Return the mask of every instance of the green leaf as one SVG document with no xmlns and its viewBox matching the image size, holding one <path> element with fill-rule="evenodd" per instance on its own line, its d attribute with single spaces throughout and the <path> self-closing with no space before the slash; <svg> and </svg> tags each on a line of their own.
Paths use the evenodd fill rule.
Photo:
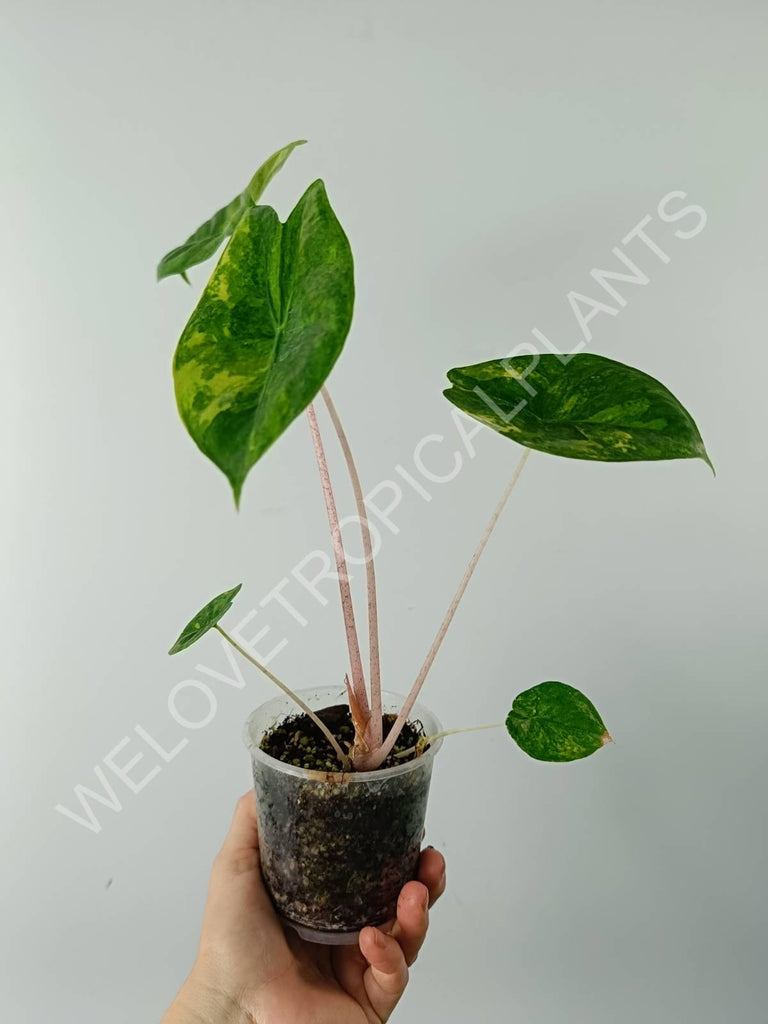
<svg viewBox="0 0 768 1024">
<path fill-rule="evenodd" d="M 443 392 L 449 401 L 473 417 L 526 447 L 569 458 L 614 462 L 692 458 L 701 458 L 712 467 L 696 424 L 689 413 L 663 384 L 641 371 L 599 355 L 584 353 L 568 357 L 556 355 L 518 356 L 452 369 L 447 374 L 452 387 Z"/>
<path fill-rule="evenodd" d="M 202 609 L 195 616 L 185 627 L 176 641 L 167 653 L 173 655 L 189 647 L 215 626 L 232 605 L 234 598 L 241 589 L 242 583 L 234 588 L 223 593 L 214 598 Z"/>
<path fill-rule="evenodd" d="M 251 207 L 241 219 L 179 341 L 174 360 L 174 379 L 178 407 L 183 421 L 198 446 L 229 478 L 237 504 L 249 469 L 317 394 L 340 354 L 351 323 L 354 295 L 353 261 L 349 243 L 329 203 L 322 180 L 311 184 L 283 226 L 272 207 Z"/>
<path fill-rule="evenodd" d="M 511 736 L 524 752 L 535 759 L 553 762 L 566 762 L 586 757 L 612 740 L 594 706 L 581 692 L 569 685 L 549 680 L 518 694 L 506 719 L 506 728 Z"/>
<path fill-rule="evenodd" d="M 181 245 L 167 253 L 160 262 L 157 269 L 157 281 L 178 273 L 189 284 L 186 271 L 191 267 L 208 259 L 231 234 L 248 208 L 256 204 L 267 185 L 284 164 L 293 150 L 298 146 L 304 144 L 306 140 L 297 140 L 284 147 L 272 155 L 256 172 L 245 190 L 203 224 Z"/>
<path fill-rule="evenodd" d="M 254 205 L 258 203 L 265 188 L 276 174 L 280 171 L 295 148 L 306 143 L 307 140 L 296 140 L 277 151 L 264 162 L 254 174 L 245 191 Z"/>
</svg>

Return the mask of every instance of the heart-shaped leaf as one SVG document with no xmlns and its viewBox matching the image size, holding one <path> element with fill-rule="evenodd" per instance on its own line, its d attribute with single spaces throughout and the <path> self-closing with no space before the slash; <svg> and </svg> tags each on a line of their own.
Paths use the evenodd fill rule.
<svg viewBox="0 0 768 1024">
<path fill-rule="evenodd" d="M 317 394 L 341 352 L 351 322 L 354 297 L 353 261 L 348 241 L 330 205 L 322 181 L 317 181 L 308 188 L 283 226 L 270 206 L 251 207 L 241 218 L 180 339 L 174 359 L 174 381 L 179 412 L 189 432 L 202 451 L 227 475 L 237 503 L 249 469 Z"/>
<path fill-rule="evenodd" d="M 210 601 L 185 627 L 168 653 L 172 655 L 185 649 L 193 644 L 218 623 L 223 616 L 230 608 L 236 595 L 240 591 L 242 583 L 233 588 L 219 595 Z"/>
<path fill-rule="evenodd" d="M 188 282 L 186 271 L 191 267 L 208 259 L 230 235 L 246 210 L 257 203 L 267 185 L 284 164 L 294 149 L 307 140 L 297 140 L 280 149 L 265 161 L 254 175 L 246 189 L 204 223 L 181 245 L 167 253 L 160 262 L 157 269 L 157 280 L 179 273 Z"/>
<path fill-rule="evenodd" d="M 580 691 L 569 685 L 554 681 L 546 681 L 525 691 L 517 696 L 506 719 L 506 728 L 511 736 L 524 752 L 535 759 L 554 762 L 566 762 L 586 757 L 612 740 L 594 705 Z"/>
<path fill-rule="evenodd" d="M 568 357 L 550 354 L 494 360 L 448 371 L 448 378 L 453 386 L 443 392 L 449 401 L 476 419 L 529 448 L 577 459 L 614 462 L 692 458 L 701 458 L 712 467 L 694 419 L 667 388 L 653 377 L 622 363 L 595 354 L 585 353 Z"/>
</svg>

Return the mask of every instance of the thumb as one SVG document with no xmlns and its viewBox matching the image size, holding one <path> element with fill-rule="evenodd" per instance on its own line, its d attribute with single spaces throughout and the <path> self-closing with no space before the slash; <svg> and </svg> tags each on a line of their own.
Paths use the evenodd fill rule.
<svg viewBox="0 0 768 1024">
<path fill-rule="evenodd" d="M 216 861 L 231 865 L 235 862 L 247 861 L 249 857 L 258 859 L 259 849 L 259 841 L 258 820 L 256 808 L 254 791 L 250 790 L 238 800 L 229 830 Z"/>
<path fill-rule="evenodd" d="M 287 948 L 283 930 L 263 881 L 259 851 L 259 834 L 254 792 L 250 790 L 238 801 L 229 831 L 212 867 L 203 925 L 203 938 L 218 942 L 238 936 L 257 946 L 271 944 Z"/>
</svg>

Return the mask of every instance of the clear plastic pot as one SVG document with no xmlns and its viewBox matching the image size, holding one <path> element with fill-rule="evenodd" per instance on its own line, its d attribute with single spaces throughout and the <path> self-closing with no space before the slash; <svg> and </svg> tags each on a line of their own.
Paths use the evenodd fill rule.
<svg viewBox="0 0 768 1024">
<path fill-rule="evenodd" d="M 443 743 L 436 739 L 421 756 L 394 767 L 367 772 L 316 772 L 279 761 L 259 748 L 263 736 L 272 726 L 301 711 L 291 699 L 281 695 L 257 707 L 246 723 L 244 737 L 251 755 L 258 816 L 261 863 L 265 884 L 280 917 L 306 939 L 327 944 L 355 943 L 364 925 L 378 925 L 395 915 L 398 896 L 404 883 L 414 878 L 419 855 L 434 757 Z M 313 711 L 348 702 L 344 687 L 317 687 L 296 691 Z M 433 713 L 417 701 L 408 720 L 421 723 L 427 736 L 441 732 L 441 725 Z M 405 697 L 386 691 L 382 695 L 383 713 L 399 712 Z"/>
</svg>

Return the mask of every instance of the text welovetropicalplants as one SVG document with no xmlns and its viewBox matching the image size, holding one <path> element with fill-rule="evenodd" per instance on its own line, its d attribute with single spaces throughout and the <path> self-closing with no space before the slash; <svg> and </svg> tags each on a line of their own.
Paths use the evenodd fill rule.
<svg viewBox="0 0 768 1024">
<path fill-rule="evenodd" d="M 283 224 L 270 206 L 258 205 L 263 189 L 299 143 L 295 141 L 277 152 L 257 171 L 248 187 L 159 263 L 158 278 L 180 274 L 214 254 L 222 242 L 227 244 L 180 338 L 172 367 L 180 416 L 196 445 L 227 476 L 238 504 L 248 472 L 294 420 L 306 409 L 333 539 L 350 661 L 345 679 L 355 737 L 345 749 L 318 716 L 291 690 L 231 639 L 219 623 L 240 588 L 221 593 L 193 618 L 169 652 L 178 653 L 214 628 L 302 707 L 324 734 L 343 771 L 374 771 L 389 757 L 431 667 L 484 548 L 532 450 L 579 460 L 622 462 L 699 458 L 712 466 L 696 424 L 686 409 L 662 383 L 639 370 L 596 354 L 546 354 L 501 358 L 449 370 L 446 398 L 460 409 L 526 449 L 479 543 L 397 719 L 383 739 L 376 588 L 370 540 L 358 472 L 336 409 L 324 385 L 342 350 L 352 322 L 354 283 L 352 250 L 320 180 L 311 183 Z M 565 682 L 546 681 L 517 695 L 505 722 L 507 731 L 524 752 L 539 760 L 570 761 L 590 755 L 611 739 L 598 713 L 587 697 Z M 321 392 L 351 476 L 366 555 L 370 657 L 367 678 L 360 650 L 336 506 L 313 399 Z M 429 736 L 398 756 L 418 757 L 429 743 Z"/>
</svg>

